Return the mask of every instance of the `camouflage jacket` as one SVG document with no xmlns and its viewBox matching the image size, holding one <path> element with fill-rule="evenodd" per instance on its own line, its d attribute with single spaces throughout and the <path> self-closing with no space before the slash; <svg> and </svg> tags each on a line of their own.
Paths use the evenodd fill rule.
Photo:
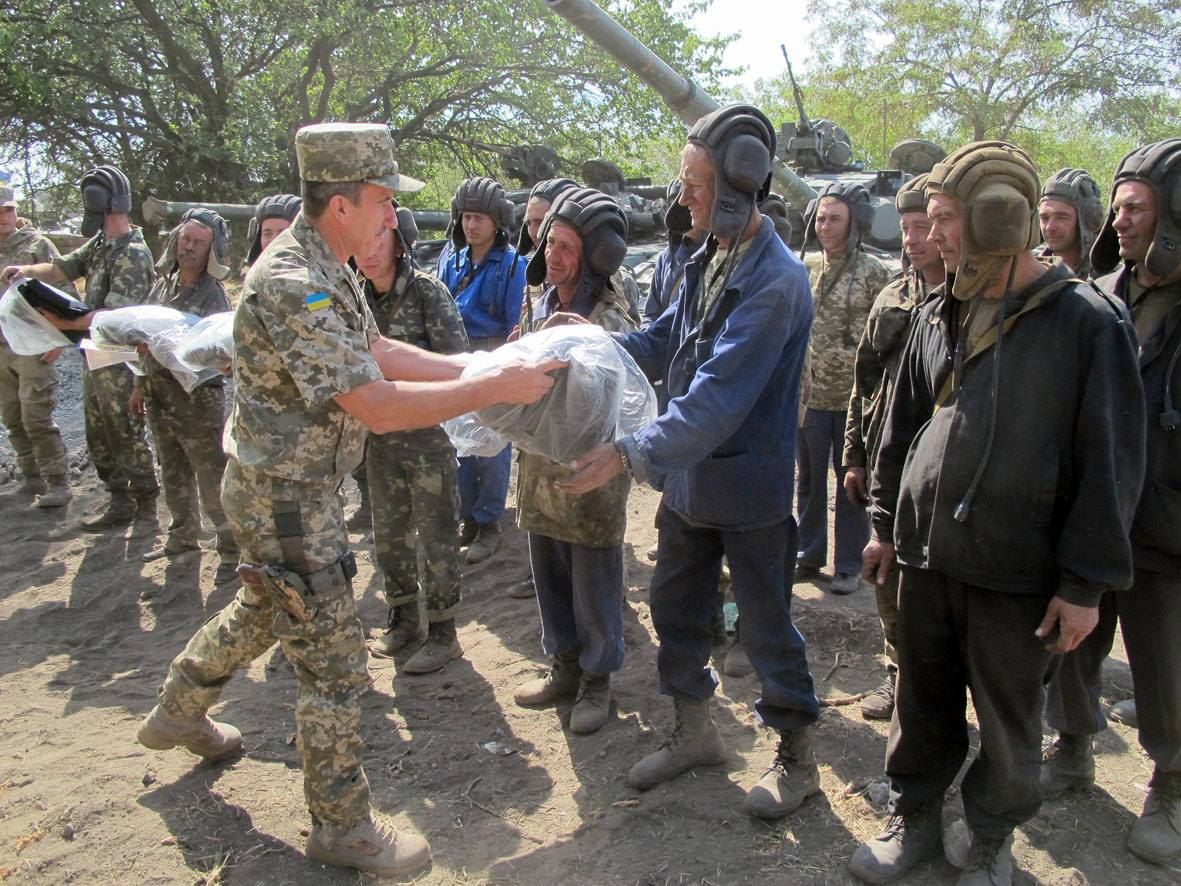
<svg viewBox="0 0 1181 886">
<path fill-rule="evenodd" d="M 55 259 L 54 264 L 70 280 L 86 277 L 85 303 L 92 308 L 113 308 L 142 304 L 148 296 L 155 278 L 154 260 L 139 228 L 134 229 L 112 241 L 107 240 L 102 232 L 66 256 Z"/>
<path fill-rule="evenodd" d="M 382 336 L 443 354 L 463 353 L 468 349 L 468 339 L 460 313 L 448 289 L 435 277 L 412 267 L 409 262 L 401 261 L 391 292 L 378 294 L 370 280 L 361 280 L 366 301 Z M 404 448 L 408 451 L 430 451 L 453 448 L 448 437 L 440 426 L 379 435 L 383 445 Z"/>
<path fill-rule="evenodd" d="M 384 376 L 369 348 L 380 335 L 355 276 L 349 267 L 339 261 L 302 212 L 256 261 L 245 280 L 234 323 L 234 405 L 226 435 L 227 455 L 252 472 L 265 474 L 290 486 L 305 485 L 319 491 L 337 486 L 362 460 L 366 426 L 335 403 L 334 397 Z"/>
<path fill-rule="evenodd" d="M 215 313 L 229 312 L 232 308 L 222 283 L 207 273 L 203 273 L 195 284 L 183 288 L 180 284 L 179 270 L 175 270 L 157 279 L 148 295 L 147 304 L 167 307 L 200 317 L 205 317 Z M 142 386 L 149 397 L 166 397 L 187 396 L 168 370 L 149 354 L 142 356 L 142 364 L 147 376 L 136 376 L 136 383 Z M 209 385 L 224 385 L 224 379 L 219 376 L 204 384 Z"/>
<path fill-rule="evenodd" d="M 829 411 L 846 411 L 853 385 L 854 365 L 858 338 L 865 325 L 876 296 L 889 281 L 891 276 L 886 264 L 859 249 L 848 254 L 841 261 L 829 263 L 823 253 L 808 253 L 804 260 L 809 275 L 814 305 L 814 318 L 809 348 L 811 380 L 807 408 Z"/>
<path fill-rule="evenodd" d="M 17 230 L 6 239 L 0 242 L 0 268 L 15 265 L 37 264 L 53 262 L 60 257 L 57 248 L 44 234 L 34 227 L 28 225 Z M 71 294 L 77 294 L 71 282 L 58 287 Z M 7 343 L 0 332 L 0 347 L 7 347 Z"/>
<path fill-rule="evenodd" d="M 522 452 L 519 456 L 517 490 L 517 520 L 521 529 L 574 544 L 601 548 L 622 544 L 626 525 L 626 506 L 631 483 L 626 472 L 604 486 L 584 495 L 570 495 L 555 490 L 554 481 L 569 477 L 573 472 L 570 468 L 540 456 Z M 572 303 L 568 309 L 611 332 L 633 330 L 637 328 L 629 315 L 629 304 L 625 295 L 605 285 L 584 304 Z M 527 329 L 523 318 L 522 330 L 529 332 L 538 330 L 557 305 L 556 289 L 550 288 L 533 305 L 533 320 Z"/>
<path fill-rule="evenodd" d="M 843 466 L 871 469 L 881 438 L 882 424 L 898 370 L 899 358 L 918 307 L 926 299 L 927 287 L 921 276 L 912 269 L 893 280 L 880 292 L 872 307 L 856 351 L 853 389 L 849 400 L 843 457 Z"/>
</svg>

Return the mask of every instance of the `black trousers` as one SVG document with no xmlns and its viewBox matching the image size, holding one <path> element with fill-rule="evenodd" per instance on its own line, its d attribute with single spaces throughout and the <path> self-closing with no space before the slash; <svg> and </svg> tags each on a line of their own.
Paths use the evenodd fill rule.
<svg viewBox="0 0 1181 886">
<path fill-rule="evenodd" d="M 1158 773 L 1181 775 L 1181 597 L 1181 578 L 1137 569 L 1131 590 L 1106 594 L 1101 604 L 1099 625 L 1078 648 L 1063 657 L 1060 668 L 1048 686 L 1046 714 L 1048 725 L 1060 732 L 1089 736 L 1107 727 L 1099 701 L 1103 662 L 1112 649 L 1117 622 L 1121 628 L 1133 679 L 1141 745 L 1154 763 Z"/>
<path fill-rule="evenodd" d="M 999 839 L 1036 814 L 1041 802 L 1039 776 L 1045 679 L 1052 658 L 1034 633 L 1048 606 L 1048 596 L 999 592 L 968 585 L 936 572 L 903 566 L 900 583 L 897 641 L 899 673 L 886 761 L 895 813 L 908 814 L 930 801 L 940 800 L 962 765 L 969 747 L 965 691 L 970 692 L 980 728 L 981 751 L 961 784 L 967 822 L 974 833 L 988 839 Z"/>
</svg>

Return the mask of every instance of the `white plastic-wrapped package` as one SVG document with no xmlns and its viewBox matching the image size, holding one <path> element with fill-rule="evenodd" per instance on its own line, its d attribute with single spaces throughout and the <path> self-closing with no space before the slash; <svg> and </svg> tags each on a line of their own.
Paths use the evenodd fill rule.
<svg viewBox="0 0 1181 886">
<path fill-rule="evenodd" d="M 178 358 L 192 369 L 212 369 L 224 372 L 231 371 L 234 355 L 233 329 L 234 311 L 211 314 L 203 318 L 188 330 L 186 335 L 178 345 L 176 351 Z"/>
<path fill-rule="evenodd" d="M 509 442 L 505 437 L 480 423 L 475 413 L 470 412 L 444 422 L 442 426 L 456 450 L 456 456 L 462 458 L 471 456 L 482 457 L 491 457 L 500 453 Z"/>
<path fill-rule="evenodd" d="M 555 373 L 555 385 L 534 405 L 496 405 L 475 412 L 477 420 L 525 450 L 566 464 L 600 444 L 634 432 L 654 421 L 658 412 L 655 393 L 631 356 L 601 328 L 593 325 L 569 325 L 533 333 L 490 352 L 476 353 L 463 376 L 481 375 L 515 358 L 537 363 L 553 357 L 568 362 L 568 367 Z"/>
<path fill-rule="evenodd" d="M 13 353 L 24 356 L 39 355 L 59 347 L 71 346 L 72 342 L 26 301 L 17 289 L 18 277 L 0 299 L 0 329 Z"/>
<path fill-rule="evenodd" d="M 154 358 L 171 373 L 186 391 L 190 392 L 202 383 L 220 375 L 216 369 L 195 369 L 185 364 L 176 354 L 177 347 L 200 318 L 168 307 L 153 305 L 140 305 L 99 312 L 94 317 L 90 326 L 92 338 L 99 344 L 118 345 L 146 345 Z"/>
</svg>

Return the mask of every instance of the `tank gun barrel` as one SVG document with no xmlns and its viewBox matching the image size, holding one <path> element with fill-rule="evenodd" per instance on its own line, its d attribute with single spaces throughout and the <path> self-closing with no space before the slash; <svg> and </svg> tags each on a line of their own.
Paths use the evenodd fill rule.
<svg viewBox="0 0 1181 886">
<path fill-rule="evenodd" d="M 687 126 L 720 107 L 719 103 L 692 80 L 679 74 L 591 0 L 545 0 L 547 7 L 572 25 L 656 91 Z M 773 159 L 773 175 L 786 200 L 801 212 L 817 193 L 778 159 Z"/>
<path fill-rule="evenodd" d="M 794 99 L 799 113 L 799 129 L 802 135 L 811 131 L 811 123 L 806 113 L 802 93 L 795 78 L 788 54 L 785 45 L 781 44 L 781 49 L 786 65 L 793 92 Z"/>
</svg>

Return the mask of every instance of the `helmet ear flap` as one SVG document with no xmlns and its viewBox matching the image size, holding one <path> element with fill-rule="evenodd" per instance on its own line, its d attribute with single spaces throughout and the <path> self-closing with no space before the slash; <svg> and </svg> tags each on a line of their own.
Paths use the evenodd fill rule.
<svg viewBox="0 0 1181 886">
<path fill-rule="evenodd" d="M 969 208 L 969 235 L 981 253 L 996 255 L 1013 255 L 1031 247 L 1035 226 L 1028 199 L 1012 185 L 1002 182 L 988 182 L 973 195 Z"/>
<path fill-rule="evenodd" d="M 728 184 L 741 192 L 756 194 L 760 192 L 768 182 L 771 171 L 770 156 L 764 143 L 753 135 L 743 134 L 732 139 L 726 147 L 722 163 L 722 171 Z"/>
</svg>

